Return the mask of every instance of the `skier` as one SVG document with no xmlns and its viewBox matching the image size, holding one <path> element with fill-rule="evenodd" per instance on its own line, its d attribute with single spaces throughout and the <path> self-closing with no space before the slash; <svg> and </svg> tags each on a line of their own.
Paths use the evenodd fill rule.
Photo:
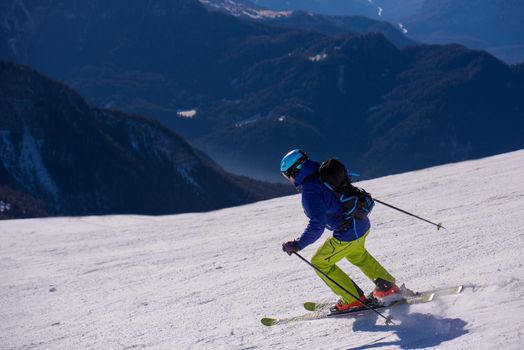
<svg viewBox="0 0 524 350">
<path fill-rule="evenodd" d="M 296 149 L 286 154 L 281 161 L 280 170 L 284 177 L 294 184 L 297 188 L 301 189 L 304 212 L 309 219 L 309 223 L 300 238 L 283 244 L 281 249 L 290 255 L 294 252 L 300 251 L 320 238 L 326 227 L 334 232 L 332 237 L 328 238 L 312 257 L 311 263 L 354 295 L 359 296 L 360 302 L 319 273 L 317 273 L 340 299 L 335 306 L 338 311 L 342 311 L 362 307 L 361 302 L 368 303 L 370 301 L 352 279 L 335 264 L 344 258 L 361 269 L 364 274 L 374 283 L 376 287 L 372 294 L 373 297 L 386 304 L 403 298 L 400 289 L 395 283 L 395 278 L 365 249 L 365 241 L 370 231 L 370 222 L 367 216 L 360 219 L 353 217 L 349 220 L 345 220 L 343 204 L 327 186 L 321 180 L 319 174 L 320 164 L 309 159 L 304 151 Z M 341 163 L 335 160 L 330 160 L 340 164 L 345 169 Z M 326 164 L 330 166 L 339 164 Z M 346 178 L 348 173 L 344 172 Z"/>
</svg>

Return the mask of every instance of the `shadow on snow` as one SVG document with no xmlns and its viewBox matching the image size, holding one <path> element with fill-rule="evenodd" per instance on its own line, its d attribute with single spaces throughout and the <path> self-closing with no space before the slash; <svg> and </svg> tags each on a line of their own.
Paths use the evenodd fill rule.
<svg viewBox="0 0 524 350">
<path fill-rule="evenodd" d="M 353 324 L 353 331 L 356 332 L 362 331 L 367 332 L 393 332 L 399 340 L 385 341 L 394 335 L 388 335 L 367 344 L 356 347 L 351 347 L 350 350 L 358 350 L 378 348 L 388 346 L 397 346 L 403 349 L 418 349 L 437 346 L 444 342 L 460 337 L 468 332 L 465 328 L 467 324 L 464 320 L 456 318 L 444 318 L 436 315 L 416 313 L 407 314 L 408 307 L 401 310 L 396 310 L 391 314 L 396 325 L 387 325 L 383 324 L 377 319 L 379 315 L 371 315 L 368 317 L 357 318 Z"/>
</svg>

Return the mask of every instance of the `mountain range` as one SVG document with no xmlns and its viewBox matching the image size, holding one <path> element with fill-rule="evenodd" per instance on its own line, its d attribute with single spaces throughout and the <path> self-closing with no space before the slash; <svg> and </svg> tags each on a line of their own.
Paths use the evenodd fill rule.
<svg viewBox="0 0 524 350">
<path fill-rule="evenodd" d="M 263 179 L 279 179 L 277 168 L 281 156 L 291 148 L 302 147 L 318 160 L 336 155 L 352 169 L 371 177 L 504 152 L 524 147 L 521 135 L 524 130 L 524 78 L 522 65 L 509 66 L 485 52 L 454 45 L 419 45 L 400 47 L 393 45 L 382 33 L 345 33 L 327 34 L 316 31 L 273 25 L 206 10 L 200 2 L 187 0 L 155 0 L 151 2 L 114 0 L 109 3 L 99 0 L 84 3 L 50 0 L 34 3 L 21 0 L 12 2 L 3 12 L 0 55 L 9 59 L 31 65 L 53 77 L 67 82 L 92 104 L 154 117 L 183 136 L 229 170 Z"/>
<path fill-rule="evenodd" d="M 524 63 L 524 22 L 522 18 L 524 11 L 524 1 L 515 0 L 425 0 L 420 10 L 416 15 L 404 19 L 404 24 L 409 30 L 409 37 L 429 43 L 436 43 L 440 44 L 453 42 L 460 43 L 469 47 L 486 50 L 509 63 Z"/>
<path fill-rule="evenodd" d="M 334 35 L 346 33 L 381 33 L 390 41 L 398 47 L 402 48 L 406 46 L 415 44 L 415 42 L 407 37 L 400 29 L 385 21 L 373 19 L 362 16 L 332 16 L 303 11 L 275 11 L 259 7 L 246 0 L 199 0 L 209 9 L 218 11 L 238 17 L 255 21 L 274 26 L 307 30 L 320 32 L 325 34 Z"/>
<path fill-rule="evenodd" d="M 358 15 L 377 20 L 387 21 L 399 26 L 411 39 L 428 43 L 448 44 L 457 43 L 473 48 L 486 50 L 508 63 L 515 64 L 524 62 L 524 22 L 521 18 L 524 11 L 524 2 L 517 0 L 328 0 L 324 1 L 308 0 L 290 0 L 286 1 L 264 0 L 253 0 L 255 4 L 275 10 L 288 11 L 311 11 L 326 15 L 353 16 Z"/>
<path fill-rule="evenodd" d="M 11 207 L 0 212 L 0 218 L 60 215 L 112 214 L 117 213 L 158 214 L 203 211 L 241 204 L 288 194 L 293 191 L 290 186 L 268 184 L 227 173 L 200 151 L 196 150 L 177 134 L 156 122 L 142 117 L 125 114 L 117 111 L 92 107 L 68 86 L 50 79 L 27 67 L 0 61 L 0 184 L 0 198 Z"/>
<path fill-rule="evenodd" d="M 290 11 L 299 10 L 321 14 L 331 15 L 354 16 L 364 16 L 370 18 L 379 18 L 377 7 L 373 3 L 373 1 L 363 0 L 325 0 L 321 1 L 309 0 L 288 0 L 284 1 L 276 0 L 255 0 L 251 2 L 259 6 L 272 9 L 284 11 Z"/>
</svg>

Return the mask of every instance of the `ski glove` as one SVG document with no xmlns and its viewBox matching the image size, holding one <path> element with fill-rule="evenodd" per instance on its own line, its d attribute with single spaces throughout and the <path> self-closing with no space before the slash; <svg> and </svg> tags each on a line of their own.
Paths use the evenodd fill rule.
<svg viewBox="0 0 524 350">
<path fill-rule="evenodd" d="M 282 250 L 288 254 L 289 255 L 300 250 L 300 249 L 298 246 L 298 245 L 297 241 L 289 241 L 287 242 L 282 244 Z"/>
</svg>

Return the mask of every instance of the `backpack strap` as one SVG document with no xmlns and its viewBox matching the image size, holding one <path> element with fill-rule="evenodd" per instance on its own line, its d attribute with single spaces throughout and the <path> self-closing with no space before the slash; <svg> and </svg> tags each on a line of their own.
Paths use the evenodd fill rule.
<svg viewBox="0 0 524 350">
<path fill-rule="evenodd" d="M 355 219 L 362 220 L 370 213 L 374 205 L 374 201 L 368 193 L 362 189 L 355 187 L 349 182 L 343 187 L 342 193 L 335 191 L 327 182 L 321 181 L 341 203 L 344 211 L 342 215 L 339 224 L 335 230 L 335 232 L 348 230 L 354 226 Z"/>
</svg>

